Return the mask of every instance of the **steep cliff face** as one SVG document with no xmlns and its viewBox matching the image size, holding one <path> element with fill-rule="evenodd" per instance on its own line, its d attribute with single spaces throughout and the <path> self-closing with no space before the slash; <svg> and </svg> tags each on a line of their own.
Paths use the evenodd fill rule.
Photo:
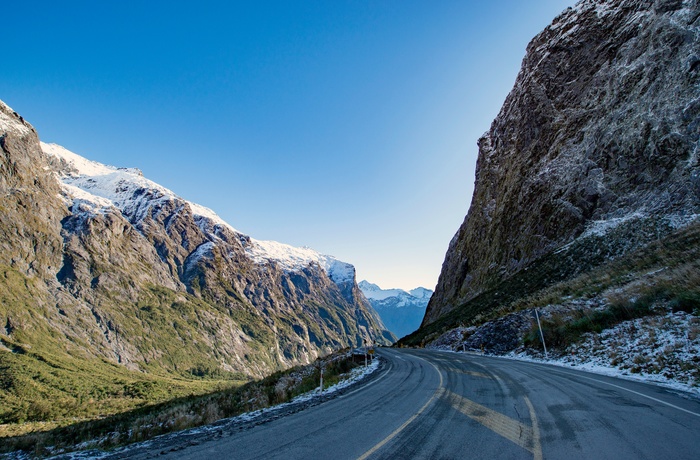
<svg viewBox="0 0 700 460">
<path fill-rule="evenodd" d="M 479 141 L 474 197 L 464 222 L 450 244 L 436 290 L 423 321 L 424 327 L 531 266 L 533 262 L 556 250 L 566 251 L 568 244 L 590 236 L 598 236 L 622 227 L 625 241 L 596 248 L 612 257 L 658 238 L 692 220 L 700 208 L 700 168 L 698 164 L 700 118 L 700 3 L 695 0 L 584 0 L 564 12 L 529 44 L 517 81 L 489 130 Z"/>
<path fill-rule="evenodd" d="M 44 167 L 45 163 L 36 132 L 32 126 L 0 100 L 0 149 L 2 153 L 0 160 L 0 209 L 2 213 L 2 225 L 0 225 L 0 264 L 11 267 L 26 275 L 46 276 L 54 271 L 60 266 L 62 241 L 60 234 L 62 219 L 67 213 L 59 198 L 59 186 L 49 170 Z"/>
<path fill-rule="evenodd" d="M 389 343 L 394 339 L 356 287 L 354 266 L 305 248 L 255 240 L 235 230 L 212 211 L 185 200 L 147 179 L 136 169 L 115 168 L 90 161 L 56 145 L 40 143 L 34 128 L 0 101 L 0 145 L 2 149 L 0 213 L 0 367 L 18 381 L 6 385 L 0 399 L 19 391 L 24 376 L 18 368 L 44 365 L 48 355 L 69 359 L 114 363 L 134 371 L 194 377 L 232 373 L 256 377 L 300 363 L 307 363 L 338 348 L 372 342 Z"/>
</svg>

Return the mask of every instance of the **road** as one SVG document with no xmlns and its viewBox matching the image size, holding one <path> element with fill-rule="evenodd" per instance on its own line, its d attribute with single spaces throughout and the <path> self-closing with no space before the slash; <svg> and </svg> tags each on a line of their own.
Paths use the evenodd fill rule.
<svg viewBox="0 0 700 460">
<path fill-rule="evenodd" d="M 130 457 L 143 458 L 153 457 L 201 460 L 228 459 L 334 459 L 541 459 L 700 459 L 700 400 L 652 385 L 618 379 L 557 367 L 475 355 L 423 350 L 380 349 L 379 353 L 387 364 L 367 382 L 355 390 L 313 407 L 239 432 L 222 432 L 217 438 L 179 447 L 173 452 L 161 449 L 132 451 Z"/>
</svg>

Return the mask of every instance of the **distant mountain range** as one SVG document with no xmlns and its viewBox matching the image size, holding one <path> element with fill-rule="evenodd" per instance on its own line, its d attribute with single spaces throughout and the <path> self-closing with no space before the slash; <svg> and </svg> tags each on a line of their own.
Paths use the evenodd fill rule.
<svg viewBox="0 0 700 460">
<path fill-rule="evenodd" d="M 402 337 L 416 330 L 420 325 L 425 313 L 427 305 L 433 293 L 431 290 L 421 287 L 408 291 L 397 289 L 382 289 L 377 285 L 364 280 L 357 285 L 379 315 L 386 327 L 398 337 Z"/>
</svg>

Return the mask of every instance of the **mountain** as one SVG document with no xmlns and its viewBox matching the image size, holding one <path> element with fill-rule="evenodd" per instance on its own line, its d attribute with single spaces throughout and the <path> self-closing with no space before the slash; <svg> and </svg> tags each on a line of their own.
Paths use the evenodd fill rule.
<svg viewBox="0 0 700 460">
<path fill-rule="evenodd" d="M 424 316 L 427 305 L 433 291 L 420 287 L 407 292 L 400 289 L 390 289 L 384 290 L 375 284 L 364 281 L 360 281 L 359 288 L 379 315 L 386 327 L 398 337 L 402 337 L 415 331 L 419 326 Z"/>
<path fill-rule="evenodd" d="M 372 341 L 387 344 L 396 339 L 385 328 L 356 285 L 354 266 L 308 248 L 297 248 L 275 242 L 254 240 L 226 223 L 211 210 L 185 200 L 169 190 L 145 178 L 139 169 L 107 166 L 86 159 L 59 146 L 40 142 L 34 127 L 0 101 L 0 213 L 0 368 L 2 372 L 0 421 L 45 420 L 46 414 L 27 407 L 27 402 L 64 400 L 66 406 L 81 405 L 88 412 L 90 396 L 102 384 L 105 401 L 113 394 L 130 394 L 129 385 L 146 383 L 161 390 L 159 398 L 191 390 L 189 380 L 199 378 L 260 377 L 277 370 L 313 360 L 336 349 Z M 79 383 L 83 376 L 91 385 Z"/>
<path fill-rule="evenodd" d="M 633 299 L 649 294 L 659 299 L 694 294 L 695 270 L 685 254 L 696 254 L 697 217 L 700 212 L 700 167 L 698 154 L 700 127 L 700 7 L 697 1 L 583 0 L 561 14 L 529 43 L 517 81 L 487 133 L 480 137 L 474 194 L 465 220 L 450 243 L 435 292 L 429 304 L 420 332 L 410 340 L 419 344 L 454 326 L 479 323 L 530 306 L 562 305 L 599 296 L 601 309 L 621 296 Z M 679 258 L 672 258 L 662 251 L 673 251 Z M 681 275 L 681 263 L 686 263 L 686 275 Z"/>
</svg>

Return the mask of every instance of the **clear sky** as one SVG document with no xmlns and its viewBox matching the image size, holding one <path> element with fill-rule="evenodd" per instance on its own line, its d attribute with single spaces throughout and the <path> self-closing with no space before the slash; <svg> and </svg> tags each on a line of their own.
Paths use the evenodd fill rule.
<svg viewBox="0 0 700 460">
<path fill-rule="evenodd" d="M 448 244 L 466 215 L 471 200 L 478 138 L 487 130 L 513 84 L 529 40 L 575 0 L 447 0 L 197 1 L 25 1 L 6 2 L 2 8 L 3 26 L 0 98 L 36 127 L 42 140 L 59 144 L 90 159 L 115 166 L 138 167 L 148 177 L 185 198 L 213 209 L 234 227 L 254 238 L 310 247 L 356 265 L 358 276 L 387 288 L 435 287 Z"/>
</svg>

